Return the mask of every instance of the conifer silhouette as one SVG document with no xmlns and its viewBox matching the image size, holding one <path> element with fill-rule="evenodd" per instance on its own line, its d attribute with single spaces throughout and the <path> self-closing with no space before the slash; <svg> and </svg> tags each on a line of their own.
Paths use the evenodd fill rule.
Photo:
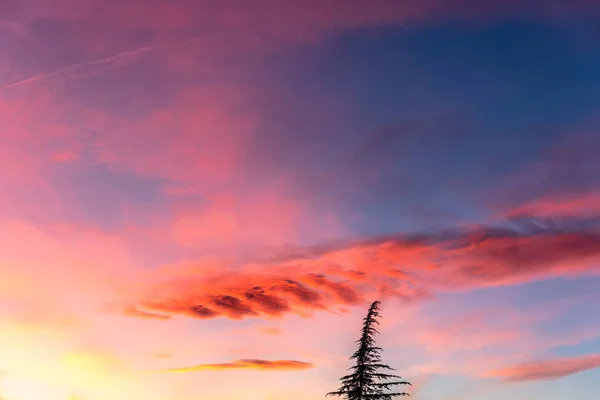
<svg viewBox="0 0 600 400">
<path fill-rule="evenodd" d="M 375 346 L 374 336 L 379 333 L 375 327 L 378 323 L 380 301 L 375 301 L 370 307 L 367 315 L 363 320 L 362 334 L 360 339 L 356 341 L 359 347 L 349 360 L 355 360 L 355 365 L 350 368 L 352 373 L 341 378 L 341 387 L 336 391 L 328 393 L 325 396 L 336 396 L 343 397 L 348 400 L 389 400 L 397 396 L 410 396 L 404 392 L 387 392 L 396 385 L 412 385 L 408 382 L 401 380 L 400 376 L 382 373 L 381 370 L 393 370 L 395 369 L 381 363 L 381 348 Z"/>
</svg>

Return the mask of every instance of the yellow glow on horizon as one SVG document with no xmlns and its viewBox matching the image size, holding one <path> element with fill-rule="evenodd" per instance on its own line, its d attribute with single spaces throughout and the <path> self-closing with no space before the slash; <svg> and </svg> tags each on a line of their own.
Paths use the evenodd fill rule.
<svg viewBox="0 0 600 400">
<path fill-rule="evenodd" d="M 69 389 L 55 385 L 34 380 L 20 374 L 14 374 L 8 373 L 2 377 L 0 384 L 0 389 L 4 398 L 8 400 L 64 400 L 69 398 L 72 394 Z"/>
<path fill-rule="evenodd" d="M 105 398 L 119 399 L 132 398 L 131 393 L 128 389 L 128 379 L 132 377 L 113 359 L 100 353 L 84 350 L 74 350 L 68 336 L 54 330 L 15 324 L 0 324 L 0 358 L 4 375 L 0 376 L 0 395 L 7 400 L 26 400 L 55 399 L 65 400 L 78 393 L 86 393 L 86 399 Z"/>
</svg>

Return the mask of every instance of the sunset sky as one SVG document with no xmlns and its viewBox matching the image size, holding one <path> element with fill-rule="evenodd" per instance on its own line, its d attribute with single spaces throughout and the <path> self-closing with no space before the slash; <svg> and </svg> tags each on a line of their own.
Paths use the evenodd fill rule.
<svg viewBox="0 0 600 400">
<path fill-rule="evenodd" d="M 409 390 L 415 400 L 598 400 L 600 385 L 600 2 L 589 0 L 0 0 L 0 400 L 315 400 L 338 387 L 338 378 L 346 373 L 365 311 L 373 300 L 381 299 L 383 360 L 414 384 Z"/>
</svg>

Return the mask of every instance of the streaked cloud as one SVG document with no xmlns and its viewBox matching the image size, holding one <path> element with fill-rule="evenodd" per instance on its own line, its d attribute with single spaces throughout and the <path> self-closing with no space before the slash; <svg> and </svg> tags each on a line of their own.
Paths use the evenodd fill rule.
<svg viewBox="0 0 600 400">
<path fill-rule="evenodd" d="M 591 354 L 577 357 L 568 357 L 549 359 L 540 361 L 521 364 L 490 372 L 487 375 L 491 377 L 498 377 L 510 382 L 527 381 L 556 379 L 587 370 L 594 369 L 600 367 L 600 354 Z"/>
<path fill-rule="evenodd" d="M 600 233 L 595 229 L 590 229 L 588 222 L 597 225 L 597 221 L 566 220 L 552 221 L 531 218 L 512 222 L 503 227 L 482 227 L 466 230 L 457 230 L 428 235 L 402 235 L 386 237 L 313 251 L 309 248 L 300 255 L 279 257 L 280 261 L 244 265 L 234 271 L 193 264 L 181 272 L 174 269 L 171 276 L 168 268 L 158 275 L 158 280 L 151 285 L 150 296 L 133 303 L 145 312 L 209 319 L 221 316 L 236 319 L 248 317 L 272 317 L 290 313 L 301 313 L 360 304 L 372 297 L 390 297 L 411 300 L 417 300 L 439 292 L 449 292 L 529 282 L 552 277 L 597 274 L 600 257 Z"/>
<path fill-rule="evenodd" d="M 275 370 L 301 370 L 313 368 L 313 364 L 305 362 L 292 360 L 271 360 L 249 359 L 242 360 L 239 360 L 229 363 L 204 364 L 188 367 L 176 368 L 157 371 L 157 372 L 174 373 L 181 373 L 194 372 L 208 370 L 219 370 L 242 369 Z"/>
</svg>

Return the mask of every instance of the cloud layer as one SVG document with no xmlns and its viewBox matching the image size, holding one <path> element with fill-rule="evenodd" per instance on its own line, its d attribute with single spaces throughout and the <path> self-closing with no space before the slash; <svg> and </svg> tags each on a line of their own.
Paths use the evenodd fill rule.
<svg viewBox="0 0 600 400">
<path fill-rule="evenodd" d="M 600 254 L 599 74 L 597 22 L 600 9 L 592 0 L 548 1 L 248 0 L 10 0 L 0 2 L 0 298 L 0 396 L 15 400 L 63 400 L 74 394 L 85 400 L 122 399 L 240 398 L 262 400 L 319 398 L 344 373 L 366 304 L 375 299 L 386 300 L 380 342 L 391 365 L 415 382 L 424 382 L 422 398 L 453 397 L 446 377 L 459 375 L 468 395 L 488 370 L 502 381 L 557 378 L 543 383 L 553 390 L 571 384 L 560 377 L 595 363 L 600 322 L 593 307 L 598 301 Z M 571 359 L 522 364 L 554 352 L 559 346 L 561 354 L 591 354 Z M 256 380 L 256 369 L 262 376 L 288 369 L 285 379 Z M 570 396 L 590 397 L 583 385 L 568 391 Z M 239 360 L 234 362 L 195 365 L 200 360 Z M 203 370 L 205 374 L 176 373 Z"/>
<path fill-rule="evenodd" d="M 181 315 L 208 320 L 220 316 L 236 319 L 248 317 L 275 317 L 291 312 L 301 314 L 317 310 L 330 310 L 364 303 L 373 298 L 392 297 L 414 301 L 441 292 L 453 292 L 495 286 L 523 283 L 552 277 L 597 274 L 600 263 L 600 237 L 596 219 L 576 219 L 546 220 L 529 218 L 512 221 L 504 227 L 488 227 L 412 236 L 399 235 L 322 249 L 310 249 L 294 254 L 276 257 L 278 261 L 242 265 L 240 268 L 223 270 L 217 266 L 191 264 L 182 269 L 166 269 L 158 274 L 158 279 L 146 296 L 126 308 L 126 314 L 154 318 L 157 314 L 166 316 Z"/>
</svg>

